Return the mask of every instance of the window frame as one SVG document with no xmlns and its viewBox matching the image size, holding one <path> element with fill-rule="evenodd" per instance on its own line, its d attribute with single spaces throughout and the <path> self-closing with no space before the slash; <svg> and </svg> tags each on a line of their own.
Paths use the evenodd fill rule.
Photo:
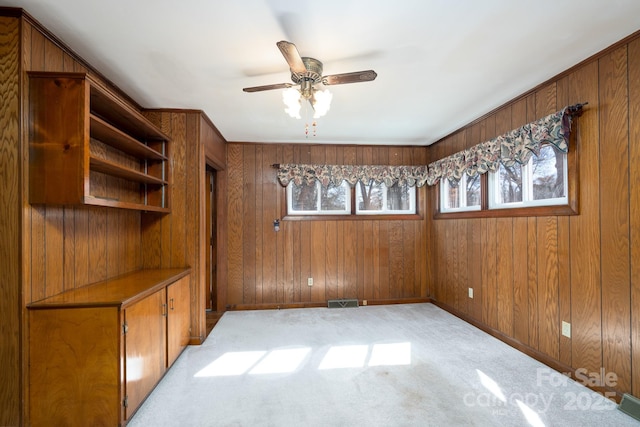
<svg viewBox="0 0 640 427">
<path fill-rule="evenodd" d="M 376 217 L 383 215 L 391 215 L 395 216 L 402 215 L 413 215 L 417 212 L 416 199 L 417 188 L 414 186 L 410 186 L 413 190 L 410 195 L 410 207 L 413 208 L 408 211 L 392 210 L 387 209 L 388 194 L 390 187 L 383 183 L 379 185 L 383 185 L 385 190 L 383 194 L 383 210 L 359 210 L 359 195 L 361 192 L 361 187 L 359 182 L 352 188 L 355 193 L 355 215 L 375 216 Z M 371 181 L 368 185 L 374 184 Z M 410 212 L 412 210 L 415 212 Z"/>
<path fill-rule="evenodd" d="M 424 219 L 425 212 L 427 212 L 427 185 L 420 187 L 415 187 L 415 207 L 416 213 L 412 214 L 403 213 L 399 214 L 356 214 L 355 210 L 356 202 L 356 188 L 350 186 L 351 208 L 351 212 L 347 214 L 334 215 L 320 214 L 305 215 L 295 214 L 289 214 L 287 207 L 288 202 L 287 193 L 287 187 L 282 187 L 281 191 L 280 210 L 282 220 L 293 221 L 366 221 L 391 220 L 395 221 L 416 220 L 420 220 Z"/>
<path fill-rule="evenodd" d="M 480 205 L 466 206 L 466 193 L 458 192 L 459 203 L 460 207 L 456 208 L 446 208 L 450 199 L 449 194 L 447 190 L 450 185 L 449 181 L 447 179 L 441 180 L 441 185 L 445 186 L 443 193 L 443 197 L 439 197 L 440 207 L 439 205 L 440 212 L 445 213 L 471 212 L 482 210 L 482 176 L 477 176 L 480 181 Z M 458 188 L 466 187 L 467 181 L 469 177 L 467 174 L 463 174 L 459 183 Z"/>
<path fill-rule="evenodd" d="M 513 209 L 529 207 L 546 206 L 560 206 L 568 204 L 568 163 L 566 154 L 565 152 L 564 161 L 563 186 L 565 190 L 565 196 L 558 198 L 552 198 L 535 200 L 532 193 L 533 189 L 533 163 L 534 155 L 530 158 L 528 163 L 521 165 L 522 189 L 522 202 L 497 203 L 497 198 L 499 191 L 499 170 L 494 172 L 488 172 L 488 191 L 487 193 L 489 209 Z"/>
<path fill-rule="evenodd" d="M 567 169 L 566 173 L 567 185 L 567 204 L 556 205 L 525 206 L 489 209 L 488 198 L 488 173 L 481 174 L 481 209 L 473 211 L 447 212 L 442 212 L 440 207 L 442 184 L 442 180 L 430 189 L 433 203 L 433 219 L 488 218 L 509 217 L 567 216 L 579 215 L 579 164 L 578 160 L 579 154 L 579 145 L 573 131 L 570 137 L 569 149 L 567 153 Z"/>
<path fill-rule="evenodd" d="M 346 205 L 346 209 L 338 211 L 336 210 L 324 211 L 321 209 L 322 197 L 322 187 L 319 181 L 315 180 L 314 183 L 318 193 L 318 197 L 316 201 L 318 204 L 318 209 L 311 211 L 296 211 L 292 209 L 292 199 L 291 195 L 295 184 L 291 182 L 285 187 L 286 191 L 286 209 L 288 215 L 299 216 L 314 216 L 316 215 L 325 217 L 328 216 L 336 216 L 349 215 L 352 210 L 352 198 L 350 195 L 351 189 L 347 182 L 342 181 L 341 185 L 347 189 Z"/>
</svg>

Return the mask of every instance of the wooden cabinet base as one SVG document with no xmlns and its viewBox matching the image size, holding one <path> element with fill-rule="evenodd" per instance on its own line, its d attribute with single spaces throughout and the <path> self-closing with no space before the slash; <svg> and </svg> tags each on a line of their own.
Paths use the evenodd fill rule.
<svg viewBox="0 0 640 427">
<path fill-rule="evenodd" d="M 72 290 L 29 305 L 30 382 L 29 389 L 29 426 L 115 426 L 125 424 L 159 381 L 173 361 L 185 347 L 183 337 L 188 334 L 188 326 L 183 319 L 189 319 L 189 305 L 180 301 L 189 301 L 189 269 L 169 269 L 165 270 L 143 270 L 103 282 Z"/>
</svg>

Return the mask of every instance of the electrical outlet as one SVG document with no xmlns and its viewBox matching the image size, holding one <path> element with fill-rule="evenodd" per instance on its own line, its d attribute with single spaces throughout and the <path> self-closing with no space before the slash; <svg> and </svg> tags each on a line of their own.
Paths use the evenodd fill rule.
<svg viewBox="0 0 640 427">
<path fill-rule="evenodd" d="M 468 288 L 468 294 L 469 298 L 473 298 L 473 288 Z"/>
<path fill-rule="evenodd" d="M 566 337 L 571 338 L 571 327 L 570 323 L 563 321 L 562 322 L 562 335 Z"/>
<path fill-rule="evenodd" d="M 313 286 L 313 278 L 308 278 L 308 281 L 307 282 L 308 286 Z"/>
<path fill-rule="evenodd" d="M 367 300 L 366 299 L 362 301 L 362 305 L 365 306 L 367 305 Z"/>
</svg>

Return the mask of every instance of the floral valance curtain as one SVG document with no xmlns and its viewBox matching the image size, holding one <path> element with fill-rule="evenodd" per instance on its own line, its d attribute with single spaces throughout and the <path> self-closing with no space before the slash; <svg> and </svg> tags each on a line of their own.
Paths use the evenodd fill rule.
<svg viewBox="0 0 640 427">
<path fill-rule="evenodd" d="M 316 179 L 325 187 L 331 184 L 340 185 L 344 179 L 352 186 L 359 181 L 368 184 L 372 181 L 390 186 L 396 184 L 422 187 L 426 183 L 427 175 L 427 165 L 413 166 L 362 165 L 324 165 L 302 164 L 282 164 L 278 166 L 277 178 L 284 187 L 292 182 L 296 185 L 306 184 L 311 185 Z"/>
<path fill-rule="evenodd" d="M 572 117 L 581 113 L 583 104 L 576 104 L 492 139 L 434 162 L 426 166 L 347 165 L 282 164 L 278 165 L 277 178 L 284 187 L 293 181 L 295 185 L 312 184 L 317 179 L 323 186 L 340 185 L 343 180 L 354 186 L 358 181 L 368 184 L 372 181 L 390 186 L 396 184 L 413 186 L 434 185 L 442 178 L 446 178 L 455 186 L 465 172 L 469 177 L 497 170 L 500 163 L 510 167 L 516 163 L 526 164 L 533 154 L 538 155 L 543 145 L 552 144 L 558 151 L 567 152 Z"/>
<path fill-rule="evenodd" d="M 512 166 L 516 163 L 526 164 L 533 155 L 539 155 L 541 146 L 551 144 L 559 151 L 567 153 L 568 149 L 568 144 L 571 127 L 572 117 L 581 113 L 583 104 L 577 104 L 573 106 L 568 106 L 559 111 L 492 139 L 429 164 L 427 181 L 427 185 L 434 185 L 442 178 L 447 178 L 452 185 L 456 185 L 464 173 L 471 177 L 491 171 L 496 171 L 501 163 L 507 166 Z"/>
</svg>

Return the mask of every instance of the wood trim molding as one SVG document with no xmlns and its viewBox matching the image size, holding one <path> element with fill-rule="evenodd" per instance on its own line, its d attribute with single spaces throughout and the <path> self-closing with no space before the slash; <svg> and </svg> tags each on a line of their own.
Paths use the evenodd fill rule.
<svg viewBox="0 0 640 427">
<path fill-rule="evenodd" d="M 245 304 L 236 304 L 227 306 L 227 311 L 258 310 L 280 309 L 303 308 L 327 308 L 327 302 L 306 302 L 304 303 L 285 303 L 281 304 L 275 303 Z M 366 300 L 366 305 L 363 300 L 357 301 L 360 307 L 375 305 L 405 304 L 422 303 L 431 303 L 431 298 L 398 298 L 395 299 Z"/>
</svg>

